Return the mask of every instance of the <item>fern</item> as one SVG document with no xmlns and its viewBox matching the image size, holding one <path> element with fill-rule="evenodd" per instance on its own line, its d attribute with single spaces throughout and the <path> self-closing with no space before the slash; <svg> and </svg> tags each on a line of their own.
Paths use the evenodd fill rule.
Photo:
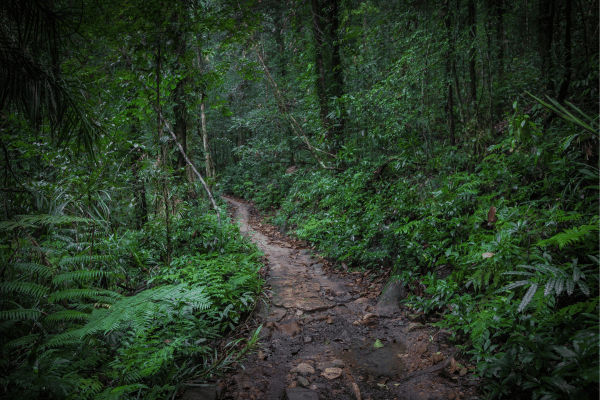
<svg viewBox="0 0 600 400">
<path fill-rule="evenodd" d="M 414 229 L 418 227 L 422 222 L 421 220 L 413 220 L 402 226 L 395 229 L 394 231 L 396 234 L 400 233 L 404 234 L 408 234 L 410 232 Z"/>
<path fill-rule="evenodd" d="M 15 348 L 24 347 L 30 345 L 34 343 L 41 338 L 39 334 L 29 334 L 29 335 L 12 340 L 5 344 L 6 347 L 11 348 Z"/>
<path fill-rule="evenodd" d="M 73 216 L 55 215 L 42 214 L 40 215 L 24 215 L 18 216 L 13 220 L 0 222 L 0 230 L 13 230 L 17 228 L 35 228 L 42 225 L 58 225 L 69 224 L 78 222 L 88 224 L 93 224 L 95 221 L 91 219 Z"/>
<path fill-rule="evenodd" d="M 72 265 L 83 264 L 90 264 L 96 262 L 107 262 L 112 260 L 114 258 L 110 255 L 94 255 L 84 254 L 86 255 L 72 256 L 67 256 L 62 258 L 59 263 L 60 266 Z"/>
<path fill-rule="evenodd" d="M 3 294 L 10 293 L 20 293 L 24 294 L 31 295 L 38 298 L 42 297 L 48 294 L 49 289 L 45 286 L 33 283 L 18 281 L 13 282 L 5 282 L 0 284 L 0 290 Z"/>
<path fill-rule="evenodd" d="M 107 310 L 95 310 L 92 314 L 89 322 L 81 331 L 81 335 L 89 335 L 99 332 L 106 334 L 126 327 L 130 327 L 135 330 L 143 329 L 151 325 L 158 315 L 162 315 L 168 319 L 172 319 L 173 312 L 184 306 L 197 310 L 206 310 L 212 305 L 203 287 L 191 287 L 186 283 L 176 285 L 170 285 L 147 290 L 135 296 L 124 298 Z"/>
<path fill-rule="evenodd" d="M 563 232 L 553 236 L 545 240 L 538 242 L 538 246 L 558 245 L 561 250 L 565 246 L 573 244 L 580 241 L 589 235 L 592 231 L 598 231 L 599 228 L 597 223 L 593 223 L 595 224 L 584 225 L 570 229 L 567 229 Z"/>
<path fill-rule="evenodd" d="M 34 309 L 28 309 L 18 308 L 20 309 L 6 310 L 0 311 L 0 320 L 8 319 L 9 320 L 19 320 L 34 319 L 38 319 L 41 315 L 41 311 Z"/>
<path fill-rule="evenodd" d="M 44 318 L 44 322 L 49 322 L 70 321 L 77 321 L 89 319 L 89 314 L 77 311 L 71 310 L 66 310 L 62 311 L 58 311 Z"/>
<path fill-rule="evenodd" d="M 573 259 L 570 265 L 572 273 L 569 273 L 555 266 L 546 264 L 528 265 L 520 265 L 519 267 L 528 269 L 534 272 L 520 271 L 505 272 L 503 275 L 519 275 L 531 277 L 528 279 L 517 281 L 505 286 L 495 293 L 511 290 L 523 286 L 530 285 L 519 306 L 518 311 L 523 311 L 532 300 L 539 287 L 544 287 L 544 296 L 548 296 L 552 294 L 559 295 L 564 291 L 570 296 L 574 293 L 576 286 L 586 296 L 590 297 L 590 289 L 584 281 L 585 279 L 586 266 L 579 268 L 577 259 Z"/>
<path fill-rule="evenodd" d="M 118 293 L 107 290 L 99 289 L 94 289 L 90 288 L 88 289 L 69 289 L 54 293 L 49 296 L 49 302 L 55 303 L 64 300 L 79 300 L 85 298 L 90 298 L 92 299 L 102 295 L 105 295 L 111 297 L 121 297 Z"/>
<path fill-rule="evenodd" d="M 18 269 L 26 273 L 37 274 L 43 277 L 47 277 L 51 276 L 54 272 L 51 268 L 40 264 L 34 263 L 16 262 L 10 264 L 10 267 Z"/>
<path fill-rule="evenodd" d="M 81 283 L 90 281 L 101 277 L 113 275 L 112 272 L 97 270 L 77 270 L 63 273 L 56 275 L 53 279 L 53 284 L 58 285 L 63 283 L 72 281 L 76 281 Z"/>
</svg>

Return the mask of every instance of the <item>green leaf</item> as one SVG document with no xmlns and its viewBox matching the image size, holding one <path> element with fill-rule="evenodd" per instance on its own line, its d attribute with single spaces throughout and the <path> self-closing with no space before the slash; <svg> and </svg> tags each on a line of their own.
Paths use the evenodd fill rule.
<svg viewBox="0 0 600 400">
<path fill-rule="evenodd" d="M 531 301 L 536 292 L 538 287 L 538 283 L 533 283 L 528 290 L 522 300 L 518 308 L 517 312 L 522 312 Z"/>
</svg>

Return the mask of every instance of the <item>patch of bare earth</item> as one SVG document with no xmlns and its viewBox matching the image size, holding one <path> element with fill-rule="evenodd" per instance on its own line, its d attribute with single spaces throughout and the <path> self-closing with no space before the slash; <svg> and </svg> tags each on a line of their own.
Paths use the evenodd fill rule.
<svg viewBox="0 0 600 400">
<path fill-rule="evenodd" d="M 265 253 L 268 306 L 264 305 L 254 316 L 254 324 L 263 324 L 258 352 L 250 355 L 231 373 L 220 382 L 222 399 L 308 400 L 325 399 L 411 399 L 418 400 L 441 399 L 476 399 L 478 382 L 471 374 L 471 367 L 457 356 L 458 352 L 447 342 L 448 333 L 410 318 L 405 310 L 400 308 L 378 312 L 377 303 L 384 280 L 380 271 L 350 272 L 337 270 L 317 255 L 302 242 L 281 234 L 276 227 L 264 223 L 251 204 L 229 197 L 227 201 L 234 210 L 234 217 L 241 225 L 242 232 L 250 237 Z"/>
</svg>

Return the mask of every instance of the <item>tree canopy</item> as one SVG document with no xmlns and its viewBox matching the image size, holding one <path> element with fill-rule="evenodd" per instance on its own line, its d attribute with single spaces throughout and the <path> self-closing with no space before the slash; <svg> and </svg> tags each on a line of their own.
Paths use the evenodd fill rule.
<svg viewBox="0 0 600 400">
<path fill-rule="evenodd" d="M 235 329 L 242 316 L 252 312 L 262 287 L 259 251 L 228 220 L 222 193 L 252 199 L 270 218 L 338 264 L 397 276 L 409 292 L 405 305 L 451 331 L 475 363 L 491 398 L 590 398 L 598 391 L 599 187 L 599 115 L 598 2 L 591 0 L 467 0 L 463 1 L 331 0 L 248 0 L 120 1 L 6 0 L 0 3 L 0 213 L 1 300 L 0 329 L 2 396 L 9 398 L 165 398 L 175 396 L 188 378 L 207 376 L 233 361 L 242 347 L 257 339 L 250 334 L 235 346 L 219 347 L 220 338 Z"/>
</svg>

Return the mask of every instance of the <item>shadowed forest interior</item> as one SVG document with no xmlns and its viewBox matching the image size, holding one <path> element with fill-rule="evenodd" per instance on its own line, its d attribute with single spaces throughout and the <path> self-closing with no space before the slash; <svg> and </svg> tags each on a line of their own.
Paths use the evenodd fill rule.
<svg viewBox="0 0 600 400">
<path fill-rule="evenodd" d="M 341 269 L 373 272 L 373 279 L 388 272 L 403 284 L 407 295 L 401 306 L 451 334 L 481 380 L 482 397 L 516 399 L 598 399 L 599 379 L 599 3 L 594 0 L 246 0 L 143 1 L 139 0 L 3 0 L 0 9 L 0 397 L 14 399 L 159 399 L 180 396 L 189 380 L 206 381 L 236 366 L 259 345 L 259 331 L 243 328 L 244 321 L 256 309 L 264 289 L 262 253 L 228 217 L 224 194 L 252 201 L 270 222 L 313 248 Z"/>
</svg>

